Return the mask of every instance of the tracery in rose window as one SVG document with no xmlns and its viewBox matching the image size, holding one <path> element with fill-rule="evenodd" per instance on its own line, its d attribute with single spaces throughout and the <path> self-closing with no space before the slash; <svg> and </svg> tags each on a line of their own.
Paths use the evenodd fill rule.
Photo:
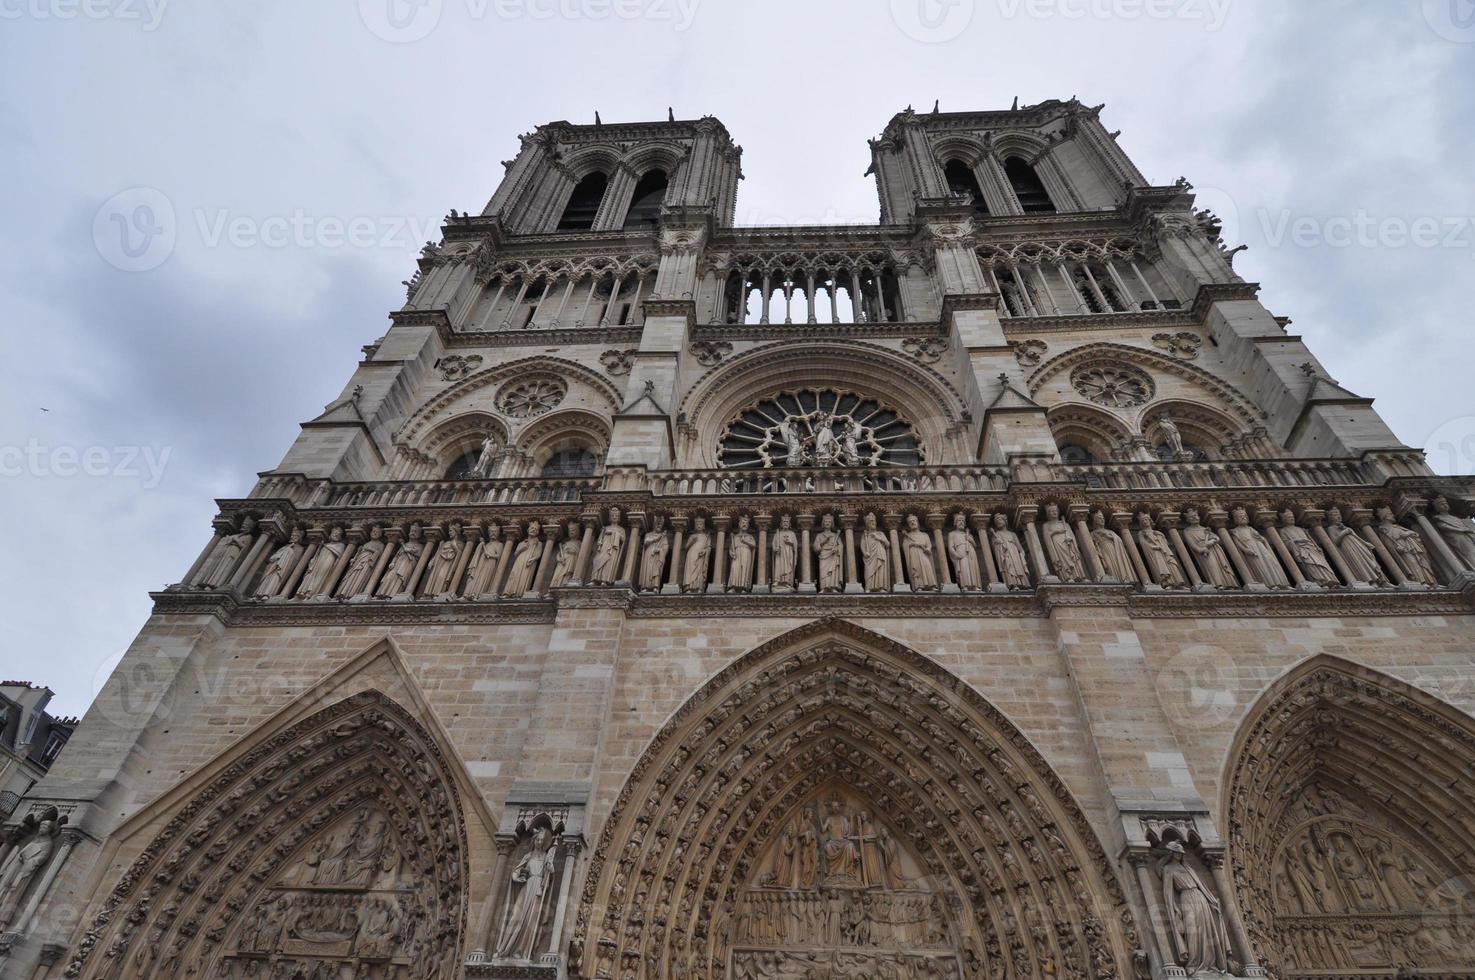
<svg viewBox="0 0 1475 980">
<path fill-rule="evenodd" d="M 780 393 L 744 409 L 723 434 L 718 458 L 724 468 L 865 467 L 919 466 L 925 455 L 910 422 L 879 400 L 851 392 L 828 389 L 804 389 Z"/>
</svg>

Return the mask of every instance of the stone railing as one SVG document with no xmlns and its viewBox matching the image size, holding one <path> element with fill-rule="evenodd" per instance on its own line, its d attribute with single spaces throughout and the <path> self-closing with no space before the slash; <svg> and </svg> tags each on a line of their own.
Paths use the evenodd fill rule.
<svg viewBox="0 0 1475 980">
<path fill-rule="evenodd" d="M 825 469 L 713 470 L 669 471 L 652 474 L 649 479 L 650 491 L 657 496 L 796 495 L 878 493 L 956 493 L 1006 491 L 1010 484 L 1010 468 L 1002 466 L 949 466 L 945 467 Z"/>
<path fill-rule="evenodd" d="M 604 481 L 599 477 L 538 477 L 425 481 L 383 481 L 352 483 L 337 483 L 327 480 L 312 480 L 297 474 L 277 475 L 268 474 L 261 477 L 251 495 L 252 499 L 287 499 L 301 507 L 316 508 L 367 508 L 576 502 L 584 495 L 599 489 Z"/>
<path fill-rule="evenodd" d="M 1088 487 L 1120 490 L 1195 488 L 1239 488 L 1258 487 L 1291 488 L 1345 486 L 1362 486 L 1374 482 L 1360 461 L 1348 459 L 1297 459 L 1262 461 L 1158 462 L 1060 465 L 1059 470 L 1064 481 L 1084 481 Z"/>
</svg>

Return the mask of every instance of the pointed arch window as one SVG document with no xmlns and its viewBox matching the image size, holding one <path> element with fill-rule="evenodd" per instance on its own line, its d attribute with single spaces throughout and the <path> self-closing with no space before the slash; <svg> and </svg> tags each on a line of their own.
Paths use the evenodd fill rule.
<svg viewBox="0 0 1475 980">
<path fill-rule="evenodd" d="M 636 185 L 623 226 L 625 230 L 644 230 L 653 229 L 658 225 L 669 182 L 668 174 L 664 170 L 655 169 L 646 173 Z"/>
<path fill-rule="evenodd" d="M 561 232 L 591 231 L 608 186 L 608 175 L 598 170 L 587 175 L 576 185 L 557 228 Z"/>
<path fill-rule="evenodd" d="M 970 199 L 975 213 L 982 216 L 988 215 L 989 211 L 984 195 L 974 172 L 965 162 L 959 159 L 947 161 L 944 172 L 951 193 L 956 196 L 963 196 Z"/>
<path fill-rule="evenodd" d="M 586 448 L 572 448 L 555 452 L 542 467 L 541 476 L 550 478 L 573 477 L 587 477 L 596 475 L 598 459 L 592 451 Z"/>
<path fill-rule="evenodd" d="M 1005 173 L 1024 213 L 1029 214 L 1047 214 L 1056 213 L 1057 209 L 1033 166 L 1020 157 L 1009 157 L 1005 162 Z"/>
</svg>

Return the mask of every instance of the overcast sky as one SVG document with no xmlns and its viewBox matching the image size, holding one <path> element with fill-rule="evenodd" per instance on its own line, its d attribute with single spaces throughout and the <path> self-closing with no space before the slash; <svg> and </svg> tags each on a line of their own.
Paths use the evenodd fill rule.
<svg viewBox="0 0 1475 980">
<path fill-rule="evenodd" d="M 866 143 L 905 105 L 959 111 L 1070 97 L 1107 105 L 1102 118 L 1152 182 L 1187 176 L 1227 221 L 1226 237 L 1252 246 L 1237 265 L 1349 389 L 1371 397 L 1405 442 L 1429 446 L 1441 471 L 1475 469 L 1475 400 L 1470 393 L 1475 247 L 1475 2 L 1452 0 L 417 0 L 0 0 L 0 282 L 6 380 L 0 387 L 0 502 L 8 518 L 0 567 L 0 674 L 52 686 L 57 712 L 81 712 L 149 612 L 148 591 L 179 578 L 208 536 L 214 497 L 245 495 L 258 471 L 275 466 L 303 421 L 339 394 L 366 344 L 383 333 L 421 243 L 449 209 L 480 211 L 525 132 L 546 121 L 623 121 L 718 115 L 745 150 L 738 214 L 743 225 L 877 220 Z"/>
</svg>

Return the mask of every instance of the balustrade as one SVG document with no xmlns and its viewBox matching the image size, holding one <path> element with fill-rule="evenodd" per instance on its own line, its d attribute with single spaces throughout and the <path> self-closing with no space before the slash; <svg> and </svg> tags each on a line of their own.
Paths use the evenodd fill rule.
<svg viewBox="0 0 1475 980">
<path fill-rule="evenodd" d="M 992 288 L 1002 296 L 1004 317 L 1027 317 L 1132 313 L 1182 309 L 1183 303 L 1166 280 L 1132 240 L 1126 239 L 1020 243 L 1009 246 L 987 244 L 978 250 L 979 260 Z"/>
</svg>

